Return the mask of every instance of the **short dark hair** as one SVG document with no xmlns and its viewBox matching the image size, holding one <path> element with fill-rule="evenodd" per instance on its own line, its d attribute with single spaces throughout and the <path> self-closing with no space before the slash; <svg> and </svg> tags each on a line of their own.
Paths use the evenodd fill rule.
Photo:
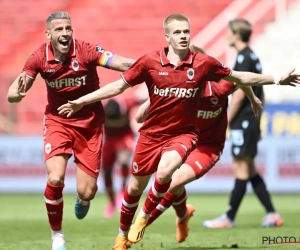
<svg viewBox="0 0 300 250">
<path fill-rule="evenodd" d="M 237 19 L 230 20 L 228 25 L 233 34 L 238 34 L 241 36 L 241 40 L 244 42 L 249 42 L 252 32 L 252 26 L 249 21 L 239 18 L 235 18 Z"/>
</svg>

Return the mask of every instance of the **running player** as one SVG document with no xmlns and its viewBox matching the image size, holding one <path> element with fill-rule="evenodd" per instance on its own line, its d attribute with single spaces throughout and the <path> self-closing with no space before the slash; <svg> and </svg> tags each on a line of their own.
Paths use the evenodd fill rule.
<svg viewBox="0 0 300 250">
<path fill-rule="evenodd" d="M 199 129 L 200 135 L 196 149 L 190 154 L 184 164 L 173 174 L 171 184 L 169 189 L 160 203 L 151 214 L 147 224 L 147 226 L 154 222 L 156 219 L 172 205 L 175 210 L 177 216 L 176 223 L 176 240 L 180 243 L 184 241 L 188 235 L 188 222 L 195 210 L 194 206 L 190 204 L 186 204 L 187 196 L 185 185 L 200 178 L 208 172 L 218 161 L 222 153 L 226 137 L 227 121 L 228 96 L 236 90 L 238 86 L 235 83 L 222 80 L 220 83 L 211 82 L 207 82 L 204 93 L 200 96 L 199 94 L 200 101 L 198 105 L 197 116 L 197 128 Z M 259 117 L 262 110 L 261 102 L 253 93 L 251 87 L 243 87 L 242 89 L 250 100 L 256 117 Z M 136 114 L 135 119 L 140 123 L 144 122 L 148 114 L 150 103 L 148 99 L 144 104 L 141 105 Z M 194 52 L 204 53 L 204 50 L 193 45 L 189 48 Z"/>
<path fill-rule="evenodd" d="M 46 37 L 51 41 L 41 45 L 26 61 L 22 74 L 13 82 L 8 91 L 8 102 L 19 102 L 23 100 L 39 72 L 46 83 L 48 96 L 48 103 L 46 107 L 44 121 L 44 157 L 48 178 L 44 194 L 45 203 L 52 234 L 52 250 L 66 250 L 64 235 L 62 229 L 63 207 L 63 196 L 64 180 L 68 161 L 73 152 L 77 169 L 77 191 L 78 195 L 75 205 L 75 214 L 78 219 L 84 218 L 89 210 L 90 202 L 94 197 L 97 191 L 97 178 L 99 173 L 102 141 L 102 125 L 105 119 L 102 105 L 100 101 L 87 106 L 71 118 L 58 116 L 57 107 L 68 101 L 99 89 L 99 80 L 96 68 L 100 66 L 119 71 L 125 71 L 135 60 L 121 57 L 100 47 L 73 38 L 72 24 L 68 13 L 62 12 L 54 12 L 46 19 Z"/>
<path fill-rule="evenodd" d="M 129 175 L 129 166 L 134 144 L 134 134 L 131 127 L 130 116 L 130 112 L 132 108 L 136 103 L 135 98 L 124 98 L 120 96 L 120 97 L 113 98 L 103 102 L 106 117 L 104 127 L 104 140 L 102 158 L 102 166 L 104 173 L 104 180 L 106 191 L 109 201 L 103 215 L 107 218 L 111 218 L 117 208 L 120 211 L 124 192 L 127 184 L 127 179 Z M 121 190 L 115 195 L 112 176 L 113 174 L 113 165 L 118 164 L 121 169 L 121 178 L 122 176 Z"/>
</svg>

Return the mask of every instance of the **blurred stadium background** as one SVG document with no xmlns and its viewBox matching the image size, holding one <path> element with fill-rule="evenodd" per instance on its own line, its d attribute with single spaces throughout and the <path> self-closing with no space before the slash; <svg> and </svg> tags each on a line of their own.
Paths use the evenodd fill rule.
<svg viewBox="0 0 300 250">
<path fill-rule="evenodd" d="M 136 59 L 145 53 L 165 46 L 162 22 L 167 15 L 177 12 L 188 15 L 191 21 L 192 43 L 203 48 L 226 65 L 232 68 L 236 53 L 226 45 L 225 34 L 228 20 L 238 17 L 247 18 L 253 25 L 254 29 L 251 44 L 262 62 L 263 72 L 268 74 L 283 73 L 294 67 L 300 73 L 300 0 L 150 0 L 62 0 L 58 1 L 46 0 L 0 0 L 0 149 L 0 249 L 49 249 L 50 238 L 48 226 L 42 197 L 46 179 L 43 157 L 43 114 L 46 103 L 46 85 L 39 77 L 21 104 L 9 104 L 6 99 L 7 90 L 14 79 L 20 72 L 27 57 L 42 43 L 47 41 L 44 35 L 45 20 L 51 12 L 59 10 L 67 11 L 72 18 L 75 38 L 91 42 L 121 55 Z M 208 231 L 200 227 L 201 221 L 217 216 L 225 210 L 228 196 L 207 196 L 203 193 L 214 194 L 229 193 L 233 184 L 231 165 L 231 159 L 228 140 L 221 160 L 211 172 L 199 181 L 188 185 L 188 191 L 195 194 L 189 198 L 199 210 L 191 224 L 191 231 L 188 241 L 179 247 L 173 244 L 174 230 L 174 216 L 172 211 L 168 211 L 157 225 L 149 229 L 144 245 L 133 249 L 184 249 L 188 250 L 209 249 L 225 249 L 227 244 L 236 243 L 246 246 L 239 249 L 265 249 L 261 242 L 261 237 L 282 235 L 299 237 L 299 200 L 296 195 L 300 193 L 300 88 L 269 86 L 264 88 L 266 93 L 266 103 L 261 126 L 263 138 L 259 145 L 259 154 L 257 161 L 260 171 L 264 176 L 270 192 L 285 194 L 273 197 L 275 205 L 286 221 L 286 226 L 279 230 L 266 229 L 257 230 L 264 212 L 254 197 L 246 198 L 237 221 L 239 225 L 236 231 Z M 100 194 L 95 200 L 87 219 L 82 222 L 76 222 L 73 215 L 73 204 L 75 196 L 75 165 L 70 161 L 67 172 L 65 192 L 71 194 L 65 196 L 65 215 L 64 222 L 68 243 L 72 250 L 93 249 L 109 249 L 117 232 L 118 215 L 111 220 L 98 220 L 105 205 L 105 197 Z M 99 69 L 101 86 L 120 77 L 118 73 L 104 69 Z M 145 87 L 129 89 L 125 94 L 143 99 L 147 97 Z M 292 246 L 272 246 L 272 249 L 300 249 Z M 89 236 L 81 237 L 81 226 L 89 232 Z M 102 176 L 99 180 L 99 193 L 103 192 Z M 165 233 L 160 232 L 163 224 Z M 119 187 L 118 177 L 115 185 Z M 138 125 L 132 122 L 134 129 Z"/>
<path fill-rule="evenodd" d="M 235 52 L 227 46 L 225 36 L 227 22 L 234 17 L 244 17 L 253 24 L 254 30 L 252 46 L 262 62 L 263 72 L 268 74 L 283 73 L 294 67 L 300 72 L 300 37 L 299 33 L 300 13 L 300 0 L 212 0 L 208 1 L 192 0 L 181 1 L 177 0 L 138 0 L 88 0 L 84 1 L 74 0 L 55 1 L 45 0 L 38 1 L 0 0 L 0 82 L 0 97 L 2 101 L 0 107 L 0 192 L 43 192 L 45 177 L 42 155 L 43 114 L 46 101 L 46 84 L 39 78 L 21 104 L 9 104 L 6 99 L 8 87 L 22 69 L 25 60 L 40 44 L 47 41 L 44 34 L 45 20 L 52 11 L 61 10 L 68 11 L 72 19 L 75 37 L 93 43 L 119 54 L 136 59 L 147 52 L 158 49 L 166 45 L 163 34 L 162 23 L 165 17 L 172 13 L 179 12 L 191 17 L 192 43 L 204 48 L 210 54 L 231 68 L 236 56 Z M 267 103 L 261 125 L 263 139 L 260 143 L 260 152 L 257 160 L 261 171 L 265 177 L 271 192 L 300 192 L 300 88 L 268 86 L 265 89 Z M 203 180 L 189 186 L 189 190 L 195 192 L 225 192 L 230 190 L 232 183 L 229 148 L 228 142 L 221 161 Z M 118 73 L 100 67 L 99 72 L 102 86 L 119 77 Z M 66 192 L 75 192 L 75 165 L 71 163 L 68 169 Z M 144 98 L 148 95 L 143 86 L 130 89 L 125 95 L 134 95 L 138 98 Z M 99 193 L 103 190 L 101 183 Z"/>
</svg>

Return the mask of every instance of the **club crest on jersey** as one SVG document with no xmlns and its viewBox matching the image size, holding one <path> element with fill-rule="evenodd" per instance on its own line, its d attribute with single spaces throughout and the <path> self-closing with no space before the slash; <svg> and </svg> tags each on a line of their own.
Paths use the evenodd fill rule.
<svg viewBox="0 0 300 250">
<path fill-rule="evenodd" d="M 212 104 L 215 105 L 218 103 L 218 99 L 216 97 L 212 97 L 211 100 Z"/>
<path fill-rule="evenodd" d="M 72 63 L 72 67 L 76 72 L 79 68 L 79 63 L 75 60 L 73 60 Z"/>
<path fill-rule="evenodd" d="M 191 68 L 187 70 L 187 75 L 190 81 L 191 80 L 192 80 L 194 76 L 194 70 Z"/>
<path fill-rule="evenodd" d="M 138 165 L 135 161 L 133 164 L 133 168 L 134 172 L 138 172 Z"/>
</svg>

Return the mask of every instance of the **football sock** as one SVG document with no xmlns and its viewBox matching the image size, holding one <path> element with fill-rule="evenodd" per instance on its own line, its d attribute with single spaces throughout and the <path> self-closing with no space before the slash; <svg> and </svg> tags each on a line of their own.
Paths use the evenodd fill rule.
<svg viewBox="0 0 300 250">
<path fill-rule="evenodd" d="M 126 236 L 131 225 L 133 218 L 138 207 L 140 198 L 142 194 L 137 196 L 132 196 L 128 194 L 128 191 L 126 187 L 124 194 L 124 196 L 121 209 L 120 220 L 120 229 L 119 231 L 124 233 Z"/>
<path fill-rule="evenodd" d="M 147 222 L 147 226 L 151 224 L 164 212 L 171 206 L 172 206 L 173 201 L 176 197 L 177 196 L 168 192 L 164 195 L 164 196 L 162 200 L 161 201 L 151 213 L 149 218 Z"/>
<path fill-rule="evenodd" d="M 129 168 L 127 164 L 123 164 L 121 167 L 122 183 L 122 191 L 125 191 L 127 183 L 127 179 L 129 175 Z"/>
<path fill-rule="evenodd" d="M 187 215 L 188 213 L 186 205 L 187 195 L 185 188 L 182 193 L 182 194 L 179 195 L 175 197 L 175 198 L 172 205 L 175 210 L 177 216 L 179 220 L 180 221 L 184 219 Z"/>
<path fill-rule="evenodd" d="M 235 185 L 233 190 L 232 191 L 229 204 L 229 208 L 227 212 L 227 216 L 230 220 L 234 220 L 235 216 L 237 212 L 241 202 L 246 192 L 247 184 L 248 180 L 235 179 Z"/>
<path fill-rule="evenodd" d="M 149 217 L 151 213 L 156 207 L 160 202 L 169 188 L 171 183 L 171 179 L 169 182 L 165 183 L 163 183 L 155 179 L 155 180 L 153 184 L 148 193 L 142 209 L 141 210 L 140 215 L 144 218 L 145 218 Z"/>
<path fill-rule="evenodd" d="M 114 204 L 115 204 L 115 196 L 112 184 L 112 182 L 111 178 L 109 179 L 105 179 L 105 186 L 106 192 L 108 196 L 110 202 Z"/>
<path fill-rule="evenodd" d="M 44 197 L 46 208 L 48 215 L 48 219 L 50 226 L 53 231 L 60 231 L 62 228 L 63 207 L 63 191 L 64 185 L 59 186 L 55 186 L 48 183 L 47 183 L 44 194 Z"/>
<path fill-rule="evenodd" d="M 264 181 L 259 174 L 256 174 L 255 176 L 250 179 L 253 189 L 260 201 L 263 205 L 268 213 L 273 212 L 275 212 L 274 208 L 272 204 L 270 196 L 268 192 L 265 184 Z"/>
</svg>

